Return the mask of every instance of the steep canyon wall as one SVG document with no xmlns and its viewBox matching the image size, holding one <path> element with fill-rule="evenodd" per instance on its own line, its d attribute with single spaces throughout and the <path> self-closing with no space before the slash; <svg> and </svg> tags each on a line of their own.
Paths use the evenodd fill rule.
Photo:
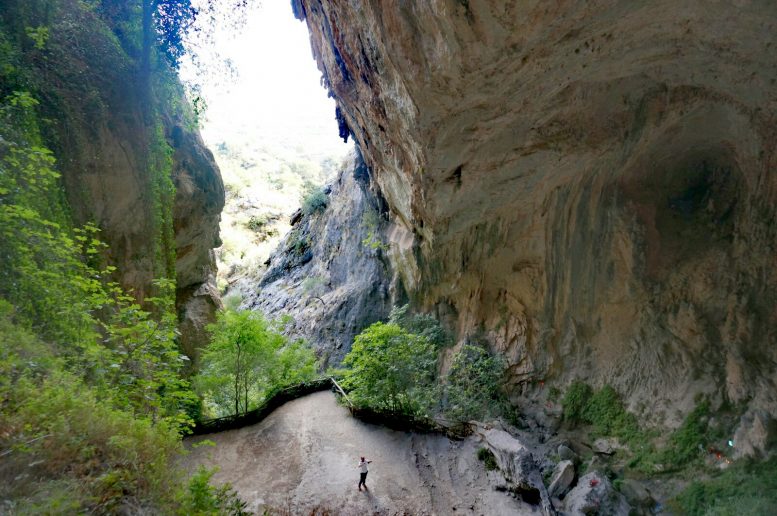
<svg viewBox="0 0 777 516">
<path fill-rule="evenodd" d="M 747 417 L 765 420 L 777 413 L 777 284 L 777 60 L 777 5 L 767 1 L 699 2 L 423 0 L 391 3 L 376 1 L 294 0 L 294 13 L 309 24 L 312 47 L 325 81 L 337 101 L 341 119 L 357 141 L 394 221 L 388 254 L 412 300 L 422 309 L 434 311 L 464 339 L 479 333 L 508 358 L 514 395 L 542 395 L 542 381 L 564 384 L 574 378 L 614 385 L 635 409 L 658 421 L 676 423 L 699 393 L 751 408 Z"/>
<path fill-rule="evenodd" d="M 204 324 L 211 320 L 219 300 L 215 285 L 215 260 L 212 249 L 219 245 L 219 220 L 224 201 L 223 183 L 211 152 L 204 146 L 175 72 L 159 61 L 154 67 L 150 80 L 153 93 L 147 92 L 131 45 L 124 45 L 96 10 L 70 0 L 19 3 L 15 0 L 0 0 L 4 37 L 16 39 L 3 42 L 3 57 L 2 93 L 9 88 L 27 90 L 36 101 L 45 143 L 54 153 L 74 223 L 94 222 L 101 230 L 100 237 L 109 245 L 104 259 L 117 268 L 115 279 L 141 300 L 153 293 L 153 279 L 175 276 L 182 345 L 185 352 L 193 357 L 195 348 L 204 345 Z M 44 27 L 46 38 L 36 47 L 25 34 L 35 27 Z M 24 77 L 24 83 L 12 85 L 8 77 L 14 74 Z M 17 58 L 8 50 L 17 46 L 25 51 Z"/>
</svg>

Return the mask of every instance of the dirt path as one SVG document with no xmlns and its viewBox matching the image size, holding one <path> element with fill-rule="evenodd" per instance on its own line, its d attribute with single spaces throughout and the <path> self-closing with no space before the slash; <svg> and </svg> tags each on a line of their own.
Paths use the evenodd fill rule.
<svg viewBox="0 0 777 516">
<path fill-rule="evenodd" d="M 213 479 L 217 482 L 230 482 L 253 511 L 259 514 L 268 507 L 284 510 L 291 514 L 307 514 L 316 506 L 342 515 L 387 514 L 478 514 L 489 515 L 538 513 L 534 508 L 502 492 L 495 491 L 493 487 L 499 478 L 496 473 L 487 473 L 476 457 L 477 442 L 471 438 L 457 443 L 441 436 L 399 432 L 361 422 L 351 417 L 346 409 L 338 405 L 332 393 L 319 392 L 288 403 L 260 423 L 241 429 L 187 439 L 187 448 L 204 439 L 215 441 L 216 447 L 204 446 L 194 448 L 184 462 L 192 472 L 199 464 L 221 467 Z M 358 475 L 357 462 L 361 454 L 373 461 L 367 480 L 369 491 L 357 491 Z"/>
</svg>

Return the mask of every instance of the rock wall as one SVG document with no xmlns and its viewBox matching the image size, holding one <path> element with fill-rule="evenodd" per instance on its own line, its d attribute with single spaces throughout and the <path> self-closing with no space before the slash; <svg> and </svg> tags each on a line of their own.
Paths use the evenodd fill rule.
<svg viewBox="0 0 777 516">
<path fill-rule="evenodd" d="M 310 28 L 312 47 L 325 81 L 337 101 L 340 115 L 360 147 L 395 223 L 388 254 L 414 303 L 451 321 L 461 340 L 478 331 L 489 335 L 493 348 L 508 357 L 514 395 L 541 396 L 546 381 L 562 385 L 574 378 L 614 385 L 644 417 L 676 424 L 700 393 L 777 415 L 777 251 L 777 62 L 771 57 L 777 42 L 777 4 L 763 1 L 718 2 L 538 1 L 525 2 L 432 0 L 341 2 L 331 0 L 295 0 L 294 11 Z"/>
<path fill-rule="evenodd" d="M 28 24 L 48 27 L 48 40 L 29 64 L 29 87 L 39 101 L 42 115 L 46 121 L 44 139 L 55 153 L 69 204 L 76 223 L 95 222 L 109 247 L 106 259 L 117 268 L 117 280 L 141 300 L 151 292 L 153 279 L 169 274 L 167 253 L 174 253 L 177 285 L 177 305 L 181 321 L 181 345 L 187 354 L 194 357 L 194 349 L 204 344 L 202 328 L 212 317 L 219 300 L 215 285 L 215 261 L 212 249 L 220 244 L 218 222 L 225 198 L 219 171 L 211 154 L 205 147 L 188 114 L 182 90 L 174 74 L 166 70 L 154 70 L 156 113 L 150 113 L 150 101 L 143 92 L 137 66 L 98 15 L 76 2 L 67 1 L 22 5 L 10 0 L 2 0 L 10 20 L 17 24 L 22 12 L 29 17 Z M 159 142 L 169 145 L 172 151 L 172 180 L 176 188 L 175 198 L 164 202 L 173 205 L 161 206 L 148 151 Z M 172 210 L 174 242 L 159 243 L 165 221 L 159 210 Z"/>
<path fill-rule="evenodd" d="M 292 338 L 303 337 L 317 349 L 324 367 L 339 364 L 350 349 L 354 336 L 370 324 L 387 317 L 398 296 L 385 253 L 387 224 L 384 202 L 371 189 L 370 171 L 355 150 L 347 159 L 334 183 L 325 188 L 328 200 L 326 208 L 309 214 L 299 213 L 292 218 L 293 228 L 269 259 L 268 268 L 257 289 L 252 292 L 243 290 L 245 307 L 258 310 L 275 319 L 288 315 L 293 319 L 286 331 Z"/>
</svg>

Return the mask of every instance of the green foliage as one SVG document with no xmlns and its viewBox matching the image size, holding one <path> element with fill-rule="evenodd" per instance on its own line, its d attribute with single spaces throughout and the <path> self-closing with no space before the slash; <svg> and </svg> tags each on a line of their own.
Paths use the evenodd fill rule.
<svg viewBox="0 0 777 516">
<path fill-rule="evenodd" d="M 660 454 L 658 460 L 666 466 L 675 469 L 686 465 L 704 456 L 706 446 L 710 439 L 708 426 L 709 412 L 709 402 L 704 400 L 695 407 L 686 417 L 682 425 L 671 434 L 667 447 Z"/>
<path fill-rule="evenodd" d="M 151 179 L 150 183 L 151 189 L 154 232 L 156 236 L 154 248 L 155 264 L 155 277 L 175 278 L 175 268 L 176 254 L 172 212 L 175 198 L 175 187 L 171 179 L 173 172 L 173 151 L 165 138 L 162 122 L 157 122 L 153 132 L 150 146 L 148 151 L 149 155 Z"/>
<path fill-rule="evenodd" d="M 30 27 L 26 27 L 26 33 L 29 38 L 33 40 L 36 50 L 43 50 L 46 48 L 46 44 L 49 38 L 50 34 L 49 27 L 41 26 L 36 28 Z"/>
<path fill-rule="evenodd" d="M 310 249 L 311 243 L 309 238 L 303 235 L 299 229 L 292 231 L 289 235 L 289 241 L 288 246 L 292 253 L 298 256 L 302 256 L 306 251 Z"/>
<path fill-rule="evenodd" d="M 437 376 L 439 351 L 451 341 L 436 320 L 428 315 L 410 314 L 407 305 L 392 309 L 389 323 L 376 322 L 356 337 L 350 352 L 342 363 L 350 368 L 343 371 L 343 385 L 356 405 L 384 412 L 414 416 L 429 416 L 432 412 L 441 410 L 451 421 L 455 422 L 500 415 L 509 404 L 501 391 L 506 365 L 503 359 L 478 346 L 465 345 L 455 354 L 448 374 L 442 378 Z"/>
<path fill-rule="evenodd" d="M 584 422 L 585 414 L 585 408 L 593 393 L 591 387 L 585 383 L 576 381 L 572 383 L 563 397 L 562 402 L 564 420 L 574 425 L 576 425 Z"/>
<path fill-rule="evenodd" d="M 367 328 L 355 338 L 352 349 L 342 363 L 351 368 L 344 371 L 343 387 L 348 390 L 352 401 L 358 406 L 369 407 L 386 412 L 414 416 L 426 415 L 432 405 L 437 362 L 437 356 L 433 344 L 425 337 L 408 332 L 397 324 L 377 322 Z"/>
<path fill-rule="evenodd" d="M 215 474 L 216 470 L 200 466 L 199 470 L 189 479 L 188 490 L 189 495 L 179 513 L 183 514 L 200 516 L 213 515 L 247 516 L 253 513 L 246 510 L 247 504 L 239 498 L 229 484 L 216 487 L 210 484 L 211 477 Z"/>
<path fill-rule="evenodd" d="M 610 385 L 606 385 L 599 390 L 594 392 L 586 404 L 583 414 L 583 420 L 592 425 L 596 434 L 614 436 L 626 441 L 638 431 L 636 418 L 625 409 L 618 393 Z"/>
<path fill-rule="evenodd" d="M 70 372 L 65 361 L 57 356 L 57 345 L 45 343 L 29 330 L 13 321 L 13 307 L 0 299 L 0 451 L 4 455 L 0 465 L 0 496 L 11 506 L 37 513 L 106 513 L 121 512 L 121 508 L 152 504 L 161 513 L 177 513 L 190 504 L 189 495 L 183 488 L 183 474 L 175 468 L 175 459 L 182 451 L 178 427 L 175 421 L 136 411 L 128 411 L 118 402 L 124 386 L 105 383 L 94 385 Z M 28 471 L 31 475 L 17 475 L 20 470 Z"/>
<path fill-rule="evenodd" d="M 261 231 L 270 221 L 266 214 L 261 216 L 251 216 L 246 223 L 246 227 L 252 231 L 257 232 Z"/>
<path fill-rule="evenodd" d="M 389 316 L 389 322 L 400 326 L 408 332 L 422 336 L 435 346 L 438 350 L 451 344 L 451 338 L 445 331 L 440 324 L 432 315 L 411 313 L 409 309 L 409 305 L 406 304 L 400 307 L 393 307 Z"/>
<path fill-rule="evenodd" d="M 498 415 L 501 411 L 505 402 L 501 389 L 504 379 L 504 372 L 506 368 L 505 360 L 499 356 L 492 355 L 486 350 L 478 346 L 464 345 L 455 355 L 445 385 L 446 400 L 445 411 L 446 416 L 456 421 L 464 421 Z"/>
<path fill-rule="evenodd" d="M 703 480 L 695 480 L 671 501 L 670 505 L 677 513 L 692 516 L 718 515 L 723 516 L 774 514 L 777 509 L 777 456 L 761 462 L 744 460 L 733 464 L 723 471 L 714 473 L 711 479 Z"/>
<path fill-rule="evenodd" d="M 657 449 L 653 442 L 657 435 L 656 431 L 640 428 L 634 415 L 626 411 L 616 391 L 609 384 L 596 392 L 583 382 L 574 382 L 567 391 L 562 401 L 565 420 L 574 425 L 585 424 L 590 425 L 594 436 L 616 437 L 630 448 L 629 467 L 644 474 L 653 474 L 657 471 L 675 471 L 694 465 L 699 465 L 708 445 L 720 439 L 720 435 L 709 428 L 710 405 L 708 401 L 703 400 L 687 416 L 682 425 L 671 434 L 665 447 Z"/>
<path fill-rule="evenodd" d="M 480 447 L 477 451 L 477 457 L 480 461 L 484 463 L 484 467 L 489 471 L 493 471 L 498 469 L 498 465 L 495 457 L 493 453 L 490 449 L 484 447 Z"/>
<path fill-rule="evenodd" d="M 280 333 L 258 312 L 226 310 L 219 314 L 215 323 L 208 328 L 212 335 L 212 342 L 203 352 L 200 371 L 195 381 L 208 409 L 218 416 L 235 415 L 249 411 L 278 389 L 315 378 L 316 360 L 312 349 L 303 341 L 290 342 Z"/>
<path fill-rule="evenodd" d="M 304 197 L 302 201 L 301 208 L 303 212 L 306 216 L 310 216 L 316 213 L 324 211 L 328 205 L 328 197 L 322 188 L 316 188 L 309 191 Z"/>
<path fill-rule="evenodd" d="M 390 248 L 389 244 L 383 242 L 379 232 L 380 220 L 380 216 L 377 210 L 368 208 L 362 216 L 362 227 L 367 230 L 367 235 L 362 241 L 362 245 L 369 249 L 386 251 Z"/>
<path fill-rule="evenodd" d="M 33 0 L 12 3 L 0 15 L 0 282 L 0 497 L 8 507 L 34 513 L 118 513 L 140 508 L 147 512 L 170 514 L 192 512 L 185 480 L 175 464 L 177 455 L 182 452 L 180 437 L 187 429 L 198 402 L 179 372 L 185 358 L 177 351 L 174 302 L 174 250 L 171 209 L 175 193 L 170 180 L 173 153 L 166 142 L 158 104 L 149 120 L 147 164 L 152 176 L 148 191 L 154 202 L 156 250 L 153 288 L 148 296 L 129 295 L 113 279 L 118 271 L 108 264 L 110 255 L 95 223 L 74 228 L 52 148 L 61 148 L 63 141 L 47 144 L 56 136 L 52 116 L 76 127 L 106 110 L 102 87 L 118 77 L 128 77 L 125 55 L 98 19 L 79 2 Z M 86 100 L 77 102 L 65 97 L 75 89 Z M 82 104 L 95 112 L 84 115 L 72 106 Z M 68 145 L 78 147 L 82 135 L 74 134 Z M 156 104 L 170 101 L 160 96 Z"/>
</svg>

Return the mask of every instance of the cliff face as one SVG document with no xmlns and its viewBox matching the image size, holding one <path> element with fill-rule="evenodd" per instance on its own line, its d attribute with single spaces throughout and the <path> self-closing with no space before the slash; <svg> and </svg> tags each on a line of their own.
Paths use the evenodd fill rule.
<svg viewBox="0 0 777 516">
<path fill-rule="evenodd" d="M 670 424 L 691 407 L 697 393 L 751 407 L 749 416 L 766 420 L 777 413 L 777 174 L 777 65 L 771 55 L 777 41 L 777 6 L 768 2 L 589 2 L 405 1 L 389 7 L 378 1 L 353 3 L 328 0 L 294 1 L 296 16 L 306 19 L 319 67 L 388 204 L 394 223 L 389 255 L 416 305 L 452 321 L 461 340 L 478 331 L 486 333 L 494 349 L 508 357 L 514 394 L 542 395 L 543 380 L 562 384 L 574 378 L 614 385 L 635 408 Z"/>
<path fill-rule="evenodd" d="M 317 349 L 324 365 L 338 365 L 349 350 L 354 337 L 366 326 L 387 317 L 397 294 L 392 287 L 393 283 L 385 254 L 385 235 L 387 227 L 384 204 L 370 189 L 370 174 L 359 153 L 352 153 L 347 159 L 335 182 L 326 188 L 328 201 L 326 207 L 308 214 L 300 213 L 291 219 L 294 226 L 268 262 L 269 266 L 255 293 L 248 293 L 242 301 L 246 307 L 259 310 L 271 317 L 291 316 L 292 320 L 287 330 L 290 336 L 305 338 Z"/>
<path fill-rule="evenodd" d="M 76 224 L 92 221 L 101 229 L 101 238 L 109 245 L 106 260 L 117 268 L 117 280 L 140 300 L 153 292 L 152 279 L 171 276 L 174 268 L 177 282 L 177 305 L 181 322 L 181 343 L 185 352 L 193 357 L 195 348 L 204 344 L 202 327 L 211 317 L 219 301 L 215 286 L 215 263 L 212 248 L 220 245 L 218 234 L 219 215 L 224 202 L 224 192 L 218 168 L 191 121 L 178 79 L 169 71 L 156 70 L 153 75 L 155 112 L 151 112 L 149 96 L 144 93 L 137 65 L 98 15 L 73 2 L 21 5 L 9 0 L 0 2 L 6 9 L 8 26 L 22 25 L 20 38 L 24 38 L 25 25 L 46 27 L 47 38 L 38 50 L 30 50 L 28 61 L 13 64 L 24 68 L 28 83 L 24 85 L 40 103 L 40 113 L 45 122 L 44 141 L 55 152 L 69 206 Z M 20 44 L 32 47 L 32 40 L 22 39 Z"/>
</svg>

